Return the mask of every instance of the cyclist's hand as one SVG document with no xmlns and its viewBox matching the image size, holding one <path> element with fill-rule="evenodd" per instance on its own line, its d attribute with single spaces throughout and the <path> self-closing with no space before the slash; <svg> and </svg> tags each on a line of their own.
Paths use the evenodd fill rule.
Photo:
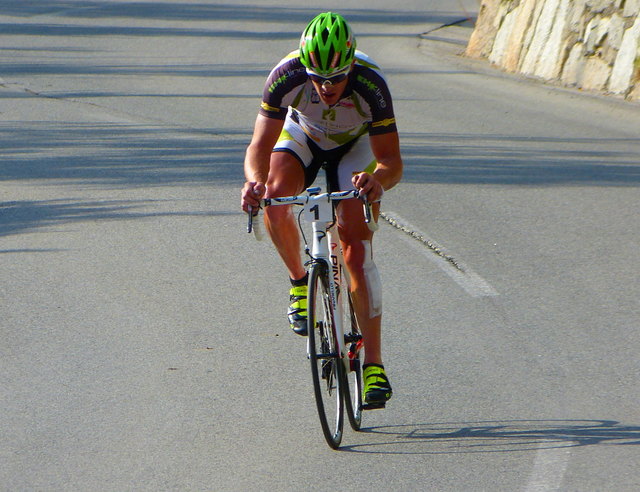
<svg viewBox="0 0 640 492">
<path fill-rule="evenodd" d="M 369 202 L 373 203 L 379 201 L 384 193 L 384 189 L 378 180 L 372 175 L 364 171 L 353 176 L 352 181 L 353 185 L 361 194 L 365 194 Z"/>
<path fill-rule="evenodd" d="M 241 206 L 243 211 L 248 213 L 250 206 L 254 214 L 256 214 L 260 205 L 260 201 L 266 193 L 266 187 L 264 183 L 258 182 L 246 182 L 241 193 Z"/>
</svg>

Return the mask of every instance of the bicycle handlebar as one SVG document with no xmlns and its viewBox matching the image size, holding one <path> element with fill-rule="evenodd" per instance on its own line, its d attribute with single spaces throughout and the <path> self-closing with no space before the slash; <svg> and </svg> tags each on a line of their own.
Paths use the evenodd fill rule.
<svg viewBox="0 0 640 492">
<path fill-rule="evenodd" d="M 326 193 L 319 193 L 319 188 L 309 188 L 308 194 L 284 197 L 264 198 L 260 200 L 260 208 L 277 205 L 299 205 L 303 206 L 312 201 L 327 200 L 336 201 L 354 198 L 360 198 L 363 202 L 363 206 L 365 221 L 372 232 L 378 231 L 378 225 L 373 218 L 372 211 L 372 205 L 368 200 L 366 194 L 361 194 L 356 190 L 351 190 Z M 252 208 L 249 206 L 247 232 L 251 233 L 253 229 L 253 218 L 257 213 L 254 214 Z"/>
</svg>

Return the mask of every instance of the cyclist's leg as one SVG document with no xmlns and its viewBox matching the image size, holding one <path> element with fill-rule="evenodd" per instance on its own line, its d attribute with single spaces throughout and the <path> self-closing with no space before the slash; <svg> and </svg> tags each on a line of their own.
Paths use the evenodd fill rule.
<svg viewBox="0 0 640 492">
<path fill-rule="evenodd" d="M 297 335 L 307 335 L 307 278 L 300 252 L 300 237 L 297 224 L 290 206 L 280 206 L 278 207 L 267 207 L 265 214 L 265 224 L 272 240 L 288 271 L 292 284 L 289 294 L 290 305 L 287 314 L 290 326 Z M 313 158 L 313 154 L 308 144 L 306 135 L 294 121 L 288 119 L 285 123 L 283 130 L 271 156 L 270 170 L 267 182 L 267 197 L 287 196 L 298 194 L 314 180 L 317 173 L 317 164 Z"/>
<path fill-rule="evenodd" d="M 365 354 L 363 367 L 364 397 L 367 408 L 382 408 L 392 395 L 392 391 L 382 363 L 381 342 L 382 292 L 379 274 L 373 259 L 372 246 L 373 233 L 364 222 L 364 215 L 361 200 L 345 200 L 337 207 L 338 223 L 346 266 L 349 271 L 351 280 L 351 289 L 355 312 L 363 337 Z M 367 139 L 361 138 L 351 146 L 350 150 L 343 156 L 337 167 L 332 169 L 332 185 L 341 189 L 353 188 L 351 180 L 353 174 L 364 171 L 372 173 L 376 163 Z M 378 220 L 379 204 L 374 204 L 373 210 L 374 220 Z"/>
<path fill-rule="evenodd" d="M 351 277 L 351 288 L 354 308 L 362 334 L 364 345 L 364 360 L 362 376 L 364 385 L 363 394 L 366 408 L 383 408 L 392 395 L 392 390 L 382 362 L 381 343 L 381 324 L 382 312 L 380 279 L 373 258 L 371 247 L 372 233 L 364 223 L 362 204 L 357 200 L 348 200 L 341 203 L 339 210 L 340 231 L 345 261 Z M 373 215 L 377 218 L 379 207 L 375 206 Z"/>
<path fill-rule="evenodd" d="M 298 228 L 290 206 L 279 206 L 277 207 L 266 207 L 265 212 L 265 224 L 272 241 L 284 263 L 291 279 L 296 280 L 305 276 L 306 272 L 304 268 L 300 254 L 300 240 Z M 288 196 L 300 193 L 304 187 L 304 171 L 298 160 L 293 155 L 286 152 L 272 152 L 270 168 L 267 184 L 267 197 Z"/>
<path fill-rule="evenodd" d="M 268 176 L 266 198 L 299 194 L 313 180 L 318 170 L 312 167 L 313 155 L 307 144 L 307 137 L 296 122 L 287 118 L 280 137 L 271 155 L 270 170 Z M 276 207 L 267 207 L 265 211 L 265 223 L 270 236 L 288 271 L 291 279 L 296 280 L 300 279 L 306 275 L 300 254 L 300 240 L 298 228 L 290 206 L 280 206 Z"/>
<path fill-rule="evenodd" d="M 359 200 L 348 200 L 342 202 L 338 208 L 339 231 L 342 244 L 345 263 L 350 274 L 351 290 L 355 313 L 362 333 L 365 347 L 365 355 L 364 364 L 376 363 L 382 365 L 381 340 L 381 324 L 382 312 L 380 279 L 373 257 L 371 247 L 373 235 L 364 222 L 362 204 Z"/>
<path fill-rule="evenodd" d="M 382 307 L 380 277 L 374 261 L 371 247 L 373 235 L 364 221 L 362 205 L 361 200 L 344 200 L 337 208 L 338 221 L 345 262 L 351 276 L 351 288 L 356 316 L 361 329 L 365 347 L 365 364 L 375 363 L 382 364 L 381 343 L 381 323 Z M 376 164 L 367 139 L 362 137 L 352 145 L 349 151 L 341 160 L 338 166 L 329 177 L 332 188 L 353 189 L 351 178 L 354 173 L 372 170 Z M 374 216 L 377 221 L 379 211 L 379 204 L 374 204 Z"/>
</svg>

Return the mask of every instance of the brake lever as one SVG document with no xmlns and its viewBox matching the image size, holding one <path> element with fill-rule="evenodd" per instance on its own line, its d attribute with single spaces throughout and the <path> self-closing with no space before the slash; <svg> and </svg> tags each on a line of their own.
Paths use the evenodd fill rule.
<svg viewBox="0 0 640 492">
<path fill-rule="evenodd" d="M 372 205 L 369 201 L 366 194 L 359 194 L 359 196 L 363 202 L 363 207 L 365 219 L 365 223 L 366 223 L 370 231 L 375 232 L 380 228 L 378 224 L 373 217 L 372 210 Z"/>
<path fill-rule="evenodd" d="M 248 213 L 247 211 L 248 218 L 247 229 L 247 233 L 251 234 L 253 229 L 253 219 L 254 215 L 253 212 L 253 208 L 250 206 L 248 206 Z"/>
<path fill-rule="evenodd" d="M 248 216 L 247 231 L 249 234 L 253 232 L 256 240 L 258 241 L 262 241 L 264 237 L 262 226 L 260 221 L 254 222 L 254 218 L 258 216 L 259 211 L 261 207 L 260 206 L 255 209 L 248 205 Z"/>
</svg>

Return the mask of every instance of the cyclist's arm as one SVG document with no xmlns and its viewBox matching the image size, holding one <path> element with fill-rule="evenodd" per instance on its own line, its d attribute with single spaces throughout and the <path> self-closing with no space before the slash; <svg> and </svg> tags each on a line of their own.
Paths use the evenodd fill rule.
<svg viewBox="0 0 640 492">
<path fill-rule="evenodd" d="M 244 167 L 246 182 L 242 191 L 242 207 L 244 211 L 248 211 L 248 206 L 258 207 L 259 199 L 263 197 L 266 190 L 265 185 L 269 172 L 271 153 L 283 127 L 285 121 L 278 119 L 270 118 L 260 114 L 256 120 L 253 136 L 245 155 Z"/>
<path fill-rule="evenodd" d="M 355 187 L 362 192 L 367 194 L 370 201 L 376 201 L 380 199 L 385 190 L 391 189 L 400 181 L 403 171 L 403 164 L 400 152 L 399 138 L 397 131 L 389 132 L 370 136 L 370 142 L 373 154 L 377 162 L 376 167 L 372 174 L 361 173 L 353 177 L 353 182 Z"/>
</svg>

